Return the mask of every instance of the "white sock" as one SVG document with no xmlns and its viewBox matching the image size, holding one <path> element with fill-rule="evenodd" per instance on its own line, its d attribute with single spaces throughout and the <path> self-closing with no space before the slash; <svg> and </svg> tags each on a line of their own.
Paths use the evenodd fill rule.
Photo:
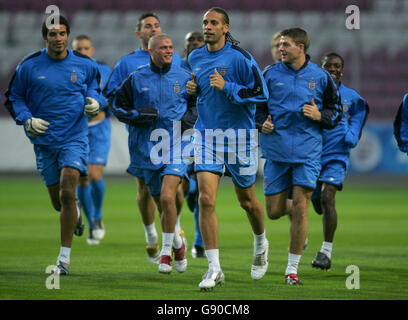
<svg viewBox="0 0 408 320">
<path fill-rule="evenodd" d="M 182 244 L 182 239 L 180 235 L 179 236 L 179 232 L 175 231 L 174 236 L 173 242 L 173 246 L 176 250 L 177 249 L 181 248 Z"/>
<path fill-rule="evenodd" d="M 331 259 L 332 249 L 333 243 L 327 242 L 323 242 L 322 246 L 320 251 L 328 256 L 329 259 Z"/>
<path fill-rule="evenodd" d="M 220 271 L 221 269 L 219 259 L 219 249 L 211 249 L 209 250 L 205 250 L 209 265 L 209 269 L 213 271 Z"/>
<path fill-rule="evenodd" d="M 70 262 L 70 258 L 71 248 L 61 246 L 60 248 L 60 252 L 58 257 L 58 261 L 59 260 L 65 263 L 69 264 Z"/>
<path fill-rule="evenodd" d="M 155 223 L 154 222 L 150 225 L 144 225 L 146 242 L 150 246 L 152 246 L 156 244 L 158 237 L 158 235 L 155 227 Z"/>
<path fill-rule="evenodd" d="M 255 254 L 260 254 L 264 252 L 265 248 L 266 240 L 267 242 L 266 236 L 266 232 L 265 230 L 262 234 L 258 235 L 254 234 L 254 248 Z"/>
<path fill-rule="evenodd" d="M 180 223 L 180 219 L 181 215 L 180 213 L 177 217 L 175 228 L 175 233 L 179 233 L 181 229 Z"/>
<path fill-rule="evenodd" d="M 171 251 L 174 235 L 174 233 L 162 233 L 162 249 L 160 255 L 167 255 L 172 256 Z"/>
<path fill-rule="evenodd" d="M 297 255 L 295 254 L 289 253 L 288 258 L 288 264 L 285 273 L 285 275 L 290 274 L 292 273 L 297 274 L 298 265 L 300 261 L 301 257 L 301 255 Z"/>
</svg>

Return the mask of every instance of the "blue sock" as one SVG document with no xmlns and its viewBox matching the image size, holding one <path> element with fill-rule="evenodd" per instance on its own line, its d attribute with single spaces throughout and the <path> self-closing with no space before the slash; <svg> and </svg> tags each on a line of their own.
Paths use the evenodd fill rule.
<svg viewBox="0 0 408 320">
<path fill-rule="evenodd" d="M 92 229 L 93 227 L 93 223 L 92 223 L 94 216 L 94 205 L 93 200 L 91 194 L 91 185 L 85 186 L 87 187 L 82 187 L 78 185 L 77 188 L 77 193 L 83 210 L 87 219 L 89 228 Z"/>
<path fill-rule="evenodd" d="M 102 217 L 102 208 L 104 199 L 105 189 L 105 185 L 104 180 L 102 177 L 101 179 L 95 182 L 91 181 L 92 191 L 92 196 L 95 209 L 95 212 L 94 219 L 101 219 Z"/>
<path fill-rule="evenodd" d="M 195 233 L 194 246 L 199 246 L 204 248 L 204 246 L 201 234 L 199 223 L 199 210 L 198 199 L 194 208 L 194 213 L 195 229 Z"/>
</svg>

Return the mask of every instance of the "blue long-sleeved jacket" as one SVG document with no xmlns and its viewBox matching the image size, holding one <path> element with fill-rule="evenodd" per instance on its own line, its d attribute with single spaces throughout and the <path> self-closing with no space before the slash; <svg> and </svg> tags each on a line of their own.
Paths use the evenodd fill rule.
<svg viewBox="0 0 408 320">
<path fill-rule="evenodd" d="M 96 61 L 98 66 L 101 78 L 100 85 L 101 90 L 103 90 L 104 87 L 108 81 L 110 76 L 112 72 L 112 68 L 109 66 L 103 63 Z M 108 99 L 104 97 L 102 106 L 101 107 L 101 111 L 102 109 L 105 111 L 107 119 L 111 114 L 110 111 L 110 109 L 106 107 L 108 103 Z"/>
<path fill-rule="evenodd" d="M 106 84 L 107 83 L 112 72 L 112 68 L 108 65 L 104 63 L 97 61 L 96 61 L 98 66 L 101 78 L 100 86 L 102 90 Z"/>
<path fill-rule="evenodd" d="M 336 126 L 342 117 L 342 112 L 335 84 L 329 73 L 310 61 L 308 55 L 304 66 L 298 70 L 294 70 L 291 66 L 281 62 L 267 67 L 263 73 L 268 87 L 270 96 L 266 107 L 259 104 L 257 112 L 257 123 L 258 129 L 266 119 L 268 113 L 270 114 L 274 125 L 274 129 L 271 134 L 260 134 L 261 156 L 267 159 L 275 161 L 291 163 L 304 163 L 310 161 L 319 161 L 322 153 L 322 138 L 323 128 L 330 129 Z M 320 121 L 315 121 L 305 117 L 302 110 L 303 104 L 311 104 L 312 97 L 320 112 L 322 117 Z"/>
<path fill-rule="evenodd" d="M 119 85 L 121 81 L 131 73 L 140 67 L 149 63 L 150 57 L 150 53 L 139 48 L 123 57 L 118 61 L 113 70 L 110 77 L 103 90 L 104 96 L 109 96 L 115 88 L 115 87 Z M 174 51 L 172 64 L 177 65 L 181 65 L 181 59 L 179 55 Z"/>
<path fill-rule="evenodd" d="M 402 102 L 399 108 L 394 121 L 394 135 L 396 139 L 399 148 L 403 153 L 408 153 L 408 93 L 404 97 Z"/>
<path fill-rule="evenodd" d="M 268 90 L 257 64 L 251 55 L 246 51 L 226 41 L 225 47 L 215 52 L 209 52 L 206 46 L 196 49 L 189 55 L 189 64 L 196 77 L 198 87 L 197 102 L 198 118 L 194 128 L 202 132 L 206 129 L 255 129 L 255 121 L 256 103 L 266 102 L 268 95 Z M 222 92 L 210 86 L 210 74 L 215 74 L 215 67 L 223 77 L 226 82 Z"/>
<path fill-rule="evenodd" d="M 348 164 L 350 152 L 350 149 L 355 147 L 359 140 L 369 112 L 369 107 L 365 100 L 354 90 L 341 83 L 338 88 L 341 99 L 341 104 L 343 108 L 343 115 L 341 120 L 335 128 L 323 131 L 323 142 L 322 165 L 332 160 L 341 160 Z"/>
<path fill-rule="evenodd" d="M 189 71 L 191 71 L 191 67 L 190 66 L 186 61 L 185 59 L 182 59 L 180 63 L 180 66 Z"/>
<path fill-rule="evenodd" d="M 92 97 L 102 105 L 103 99 L 99 85 L 100 81 L 100 75 L 96 62 L 84 55 L 70 49 L 66 58 L 59 60 L 55 60 L 49 57 L 45 48 L 37 52 L 27 55 L 17 67 L 6 94 L 7 98 L 6 107 L 18 125 L 22 125 L 31 117 L 40 118 L 50 123 L 48 130 L 43 134 L 30 140 L 33 144 L 57 146 L 67 142 L 86 137 L 88 132 L 87 127 L 88 118 L 84 114 L 85 97 Z"/>
<path fill-rule="evenodd" d="M 154 170 L 160 168 L 163 164 L 153 164 L 150 157 L 151 150 L 157 143 L 150 138 L 152 132 L 156 129 L 165 129 L 170 135 L 170 145 L 173 146 L 173 122 L 180 120 L 185 116 L 188 108 L 195 108 L 195 98 L 188 95 L 186 91 L 186 84 L 191 78 L 189 72 L 179 66 L 173 64 L 167 67 L 159 68 L 151 62 L 133 72 L 114 90 L 112 102 L 113 113 L 120 119 L 134 119 L 138 114 L 136 109 L 141 107 L 154 106 L 159 112 L 157 120 L 150 127 L 141 127 L 129 126 L 129 137 L 128 142 L 131 162 L 131 166 L 137 168 Z"/>
</svg>

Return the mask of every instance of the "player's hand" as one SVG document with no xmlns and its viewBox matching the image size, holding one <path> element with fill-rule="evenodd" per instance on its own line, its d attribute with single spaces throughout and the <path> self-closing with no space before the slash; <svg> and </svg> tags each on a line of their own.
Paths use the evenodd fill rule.
<svg viewBox="0 0 408 320">
<path fill-rule="evenodd" d="M 84 107 L 84 114 L 88 116 L 89 117 L 95 117 L 99 112 L 99 103 L 94 99 L 90 97 L 86 97 L 87 104 Z"/>
<path fill-rule="evenodd" d="M 311 103 L 310 105 L 308 104 L 303 105 L 302 109 L 304 116 L 316 121 L 320 121 L 321 119 L 321 114 L 316 105 L 313 98 L 311 99 Z"/>
<path fill-rule="evenodd" d="M 274 125 L 271 120 L 271 115 L 268 115 L 267 119 L 263 124 L 261 130 L 262 133 L 267 134 L 271 134 L 274 129 Z"/>
<path fill-rule="evenodd" d="M 25 123 L 25 128 L 29 137 L 34 138 L 45 133 L 45 132 L 48 128 L 50 124 L 50 123 L 42 119 L 33 117 L 33 118 L 28 119 Z"/>
<path fill-rule="evenodd" d="M 192 79 L 193 80 L 188 81 L 186 85 L 188 95 L 196 95 L 197 93 L 198 86 L 197 85 L 196 78 L 194 73 L 191 73 Z"/>
<path fill-rule="evenodd" d="M 216 68 L 214 70 L 215 74 L 210 74 L 210 83 L 211 87 L 213 87 L 221 91 L 223 90 L 225 84 L 225 80 L 224 79 L 221 75 L 220 72 L 219 74 Z"/>
</svg>

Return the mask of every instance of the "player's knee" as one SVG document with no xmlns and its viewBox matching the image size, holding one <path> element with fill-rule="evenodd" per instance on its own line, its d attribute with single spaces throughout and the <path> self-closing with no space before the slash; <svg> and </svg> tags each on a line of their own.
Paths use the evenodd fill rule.
<svg viewBox="0 0 408 320">
<path fill-rule="evenodd" d="M 267 206 L 266 209 L 268 218 L 272 220 L 274 220 L 278 219 L 284 215 L 284 210 L 281 208 L 269 206 Z"/>
<path fill-rule="evenodd" d="M 89 175 L 89 179 L 93 182 L 97 182 L 101 179 L 102 175 L 102 174 L 95 172 L 90 172 Z"/>
<path fill-rule="evenodd" d="M 215 210 L 215 199 L 208 194 L 204 193 L 200 193 L 199 198 L 199 203 L 200 207 L 204 210 L 211 210 L 211 211 Z"/>
<path fill-rule="evenodd" d="M 241 208 L 243 209 L 247 212 L 251 212 L 252 210 L 251 211 L 252 207 L 251 202 L 247 200 L 243 200 L 245 201 L 241 201 L 240 204 Z"/>
<path fill-rule="evenodd" d="M 63 187 L 60 191 L 59 195 L 60 197 L 60 203 L 62 204 L 66 204 L 71 203 L 75 201 L 75 192 L 69 189 L 64 189 Z"/>
<path fill-rule="evenodd" d="M 267 211 L 267 215 L 269 219 L 274 220 L 278 219 L 284 215 L 281 211 L 277 211 L 271 210 L 269 211 Z"/>
<path fill-rule="evenodd" d="M 293 202 L 293 208 L 298 212 L 307 212 L 308 206 L 309 201 L 306 199 L 294 199 Z"/>
<path fill-rule="evenodd" d="M 169 193 L 161 193 L 160 197 L 160 201 L 161 205 L 163 208 L 167 208 L 168 207 L 176 204 L 176 197 L 173 195 Z"/>
<path fill-rule="evenodd" d="M 240 203 L 241 208 L 245 210 L 246 212 L 251 213 L 252 213 L 255 207 L 255 203 L 249 199 L 244 199 L 246 200 L 241 200 Z"/>
</svg>

